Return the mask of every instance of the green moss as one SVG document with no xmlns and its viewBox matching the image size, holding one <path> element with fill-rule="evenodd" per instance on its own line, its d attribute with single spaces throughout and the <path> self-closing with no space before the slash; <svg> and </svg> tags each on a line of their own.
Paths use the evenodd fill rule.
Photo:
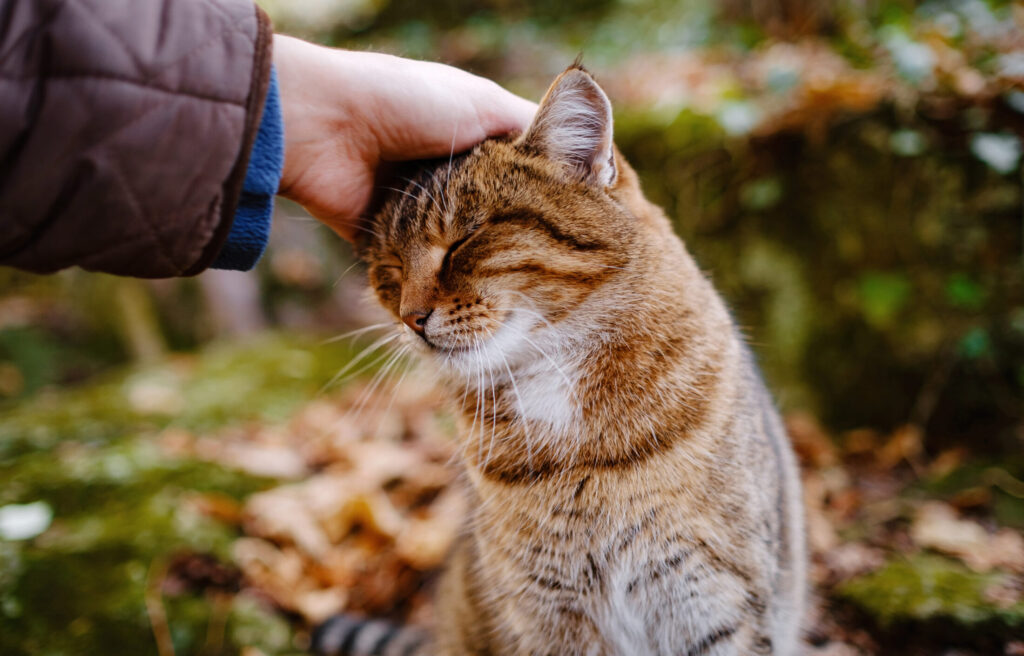
<svg viewBox="0 0 1024 656">
<path fill-rule="evenodd" d="M 82 387 L 58 393 L 44 393 L 27 402 L 0 410 L 0 464 L 27 453 L 50 450 L 60 444 L 69 442 L 104 443 L 173 425 L 195 430 L 209 430 L 231 422 L 251 420 L 281 421 L 297 406 L 318 394 L 333 375 L 363 346 L 345 342 L 319 344 L 311 340 L 275 335 L 247 342 L 215 344 L 205 349 L 201 357 L 176 356 L 161 364 L 115 373 Z"/>
<path fill-rule="evenodd" d="M 1008 607 L 999 607 L 986 598 L 985 590 L 1008 579 L 1006 575 L 995 573 L 984 574 L 973 572 L 957 562 L 935 555 L 918 555 L 908 559 L 892 561 L 879 571 L 847 582 L 838 588 L 837 594 L 867 612 L 876 622 L 884 627 L 915 621 L 948 620 L 967 626 L 994 623 L 1010 629 L 1024 629 L 1024 602 Z"/>
<path fill-rule="evenodd" d="M 66 458 L 40 453 L 25 457 L 24 467 L 10 466 L 1 474 L 6 482 L 0 490 L 2 496 L 45 500 L 54 508 L 56 519 L 50 529 L 32 542 L 3 544 L 4 577 L 0 578 L 0 654 L 30 654 L 155 653 L 143 599 L 147 572 L 154 561 L 180 550 L 209 552 L 228 559 L 235 530 L 201 515 L 187 503 L 187 497 L 195 492 L 213 490 L 238 497 L 265 486 L 267 482 L 194 461 L 162 459 L 152 445 L 141 439 L 130 443 L 93 447 Z M 196 653 L 204 638 L 209 605 L 205 600 L 177 601 L 169 615 L 179 653 Z"/>
<path fill-rule="evenodd" d="M 227 560 L 237 530 L 200 514 L 187 500 L 196 493 L 215 492 L 240 499 L 273 483 L 202 462 L 168 457 L 154 440 L 160 429 L 175 425 L 203 433 L 236 422 L 284 420 L 300 404 L 316 396 L 359 347 L 344 343 L 321 345 L 311 341 L 278 336 L 247 343 L 214 345 L 194 356 L 180 356 L 158 365 L 125 371 L 71 391 L 46 395 L 0 412 L 0 505 L 44 501 L 54 510 L 54 522 L 41 536 L 26 542 L 0 542 L 0 655 L 157 654 L 144 599 L 150 566 L 180 551 L 204 552 Z M 294 652 L 289 624 L 248 599 L 233 601 L 222 654 L 235 654 L 242 644 L 258 646 L 267 654 Z M 188 595 L 166 600 L 169 628 L 178 656 L 202 653 L 213 606 L 205 597 Z"/>
<path fill-rule="evenodd" d="M 980 459 L 963 464 L 945 475 L 926 478 L 917 483 L 909 490 L 910 494 L 922 498 L 938 498 L 951 501 L 959 495 L 981 491 L 990 495 L 991 500 L 988 509 L 997 523 L 1002 526 L 1024 529 L 1024 482 L 1024 455 L 1007 455 L 996 460 Z"/>
</svg>

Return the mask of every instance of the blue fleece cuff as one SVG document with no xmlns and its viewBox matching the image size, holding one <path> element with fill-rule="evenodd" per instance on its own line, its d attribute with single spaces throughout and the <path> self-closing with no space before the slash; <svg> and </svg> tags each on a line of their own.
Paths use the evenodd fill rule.
<svg viewBox="0 0 1024 656">
<path fill-rule="evenodd" d="M 275 195 L 283 172 L 284 156 L 284 129 L 276 70 L 272 66 L 270 83 L 258 132 L 251 152 L 246 176 L 228 237 L 218 256 L 211 266 L 218 269 L 251 270 L 262 255 L 268 242 Z"/>
</svg>

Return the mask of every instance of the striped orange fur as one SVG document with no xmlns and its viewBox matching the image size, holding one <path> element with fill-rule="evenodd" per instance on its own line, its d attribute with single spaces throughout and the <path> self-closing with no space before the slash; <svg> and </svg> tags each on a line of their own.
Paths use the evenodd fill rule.
<svg viewBox="0 0 1024 656">
<path fill-rule="evenodd" d="M 427 168 L 376 215 L 359 247 L 377 296 L 426 358 L 435 361 L 459 418 L 461 462 L 470 492 L 472 509 L 440 585 L 432 635 L 406 652 L 441 656 L 478 654 L 705 655 L 796 654 L 805 583 L 805 549 L 797 467 L 776 410 L 721 299 L 686 251 L 662 212 L 643 197 L 636 175 L 612 144 L 611 104 L 588 72 L 574 65 L 554 81 L 531 128 L 519 138 L 484 142 L 469 154 Z M 390 654 L 385 640 L 376 653 Z"/>
</svg>

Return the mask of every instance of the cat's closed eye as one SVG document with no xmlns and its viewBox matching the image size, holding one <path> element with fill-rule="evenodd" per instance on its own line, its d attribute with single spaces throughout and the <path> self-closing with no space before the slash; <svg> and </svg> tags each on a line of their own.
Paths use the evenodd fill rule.
<svg viewBox="0 0 1024 656">
<path fill-rule="evenodd" d="M 475 234 L 475 230 L 468 233 L 468 234 L 452 243 L 445 254 L 442 263 L 442 270 L 449 267 L 451 259 L 461 246 L 467 242 Z"/>
<path fill-rule="evenodd" d="M 473 236 L 472 232 L 452 243 L 447 252 L 447 255 L 450 256 L 456 252 L 461 246 Z"/>
</svg>

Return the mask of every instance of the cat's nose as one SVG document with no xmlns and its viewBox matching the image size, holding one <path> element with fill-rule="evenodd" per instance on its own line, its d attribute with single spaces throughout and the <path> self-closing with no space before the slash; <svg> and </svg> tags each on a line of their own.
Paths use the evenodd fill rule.
<svg viewBox="0 0 1024 656">
<path fill-rule="evenodd" d="M 427 320 L 433 310 L 415 310 L 404 313 L 402 316 L 402 321 L 414 331 L 422 336 L 424 333 Z"/>
</svg>

